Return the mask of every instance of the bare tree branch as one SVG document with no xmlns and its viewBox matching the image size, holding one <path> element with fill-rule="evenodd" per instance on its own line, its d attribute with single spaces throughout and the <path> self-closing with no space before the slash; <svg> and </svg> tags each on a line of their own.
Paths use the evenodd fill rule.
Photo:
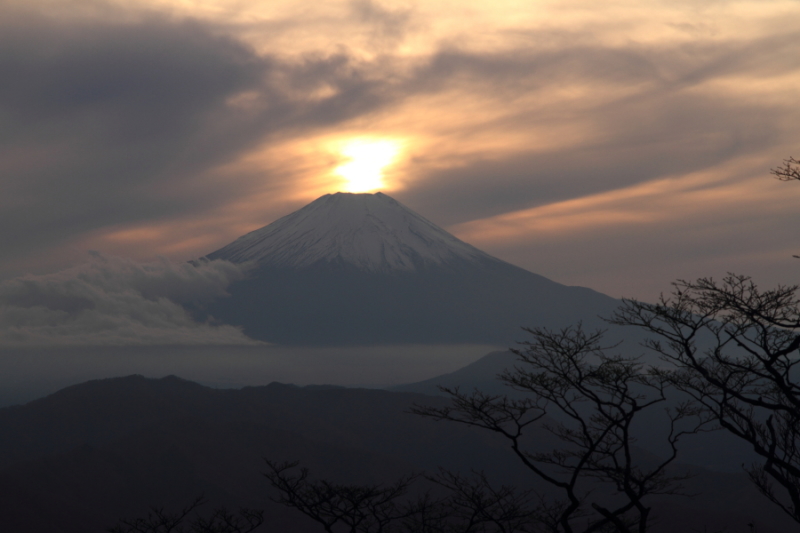
<svg viewBox="0 0 800 533">
<path fill-rule="evenodd" d="M 512 388 L 527 395 L 522 399 L 512 399 L 503 395 L 488 395 L 477 390 L 467 395 L 458 389 L 441 388 L 451 399 L 451 405 L 444 407 L 415 406 L 411 412 L 437 420 L 447 420 L 492 431 L 508 440 L 512 450 L 530 472 L 559 491 L 564 498 L 556 507 L 558 514 L 553 531 L 574 532 L 578 518 L 590 517 L 584 532 L 613 530 L 622 533 L 647 531 L 650 509 L 645 502 L 650 494 L 677 494 L 683 477 L 667 474 L 667 467 L 677 457 L 677 442 L 686 434 L 700 431 L 706 422 L 697 408 L 687 403 L 666 411 L 671 424 L 666 439 L 672 453 L 659 464 L 644 468 L 636 459 L 631 426 L 637 414 L 666 402 L 667 375 L 645 368 L 637 359 L 607 353 L 616 347 L 602 345 L 604 331 L 586 332 L 579 326 L 554 331 L 542 328 L 527 329 L 534 339 L 520 343 L 524 348 L 515 350 L 520 364 L 500 375 L 500 379 Z M 552 434 L 562 445 L 550 450 L 532 450 L 525 447 L 524 438 L 532 427 Z M 613 493 L 615 497 L 605 497 L 602 502 L 593 498 L 597 487 L 607 486 L 610 490 L 596 492 Z"/>
<path fill-rule="evenodd" d="M 798 286 L 782 286 L 762 292 L 749 277 L 730 274 L 720 282 L 704 277 L 695 282 L 677 281 L 670 297 L 663 297 L 654 305 L 627 299 L 613 318 L 613 324 L 640 326 L 657 336 L 644 344 L 674 366 L 674 371 L 664 372 L 670 383 L 692 397 L 702 409 L 724 429 L 750 444 L 764 462 L 747 468 L 751 479 L 765 496 L 795 520 L 800 522 L 800 385 L 797 372 L 800 361 L 800 301 L 797 297 Z"/>
<path fill-rule="evenodd" d="M 234 513 L 223 507 L 215 509 L 207 518 L 199 515 L 190 520 L 190 515 L 195 514 L 206 501 L 201 495 L 181 510 L 173 513 L 167 512 L 161 507 L 153 507 L 146 517 L 126 520 L 122 520 L 115 526 L 107 530 L 111 533 L 251 533 L 264 523 L 263 511 L 243 508 L 238 513 Z"/>
<path fill-rule="evenodd" d="M 784 161 L 784 165 L 783 166 L 771 169 L 771 173 L 778 179 L 782 181 L 800 180 L 800 160 L 790 157 Z"/>
</svg>

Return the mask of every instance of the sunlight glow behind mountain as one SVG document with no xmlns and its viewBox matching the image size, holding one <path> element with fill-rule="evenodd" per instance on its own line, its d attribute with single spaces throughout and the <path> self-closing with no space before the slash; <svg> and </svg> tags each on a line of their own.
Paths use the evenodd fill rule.
<svg viewBox="0 0 800 533">
<path fill-rule="evenodd" d="M 334 172 L 346 180 L 345 191 L 355 193 L 367 192 L 384 188 L 383 173 L 385 168 L 395 162 L 400 151 L 399 143 L 389 140 L 372 140 L 357 139 L 347 142 L 339 151 L 349 161 L 337 167 Z"/>
</svg>

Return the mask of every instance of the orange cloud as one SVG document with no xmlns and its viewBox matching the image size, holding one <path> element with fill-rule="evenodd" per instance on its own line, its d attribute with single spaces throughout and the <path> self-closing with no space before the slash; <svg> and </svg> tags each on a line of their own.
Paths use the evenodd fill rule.
<svg viewBox="0 0 800 533">
<path fill-rule="evenodd" d="M 722 3 L 623 0 L 612 2 L 522 2 L 518 0 L 400 2 L 335 0 L 330 2 L 209 0 L 136 0 L 125 2 L 38 0 L 12 0 L 2 3 L 4 49 L 19 54 L 18 69 L 0 73 L 14 83 L 6 106 L 14 142 L 0 148 L 0 172 L 6 177 L 0 245 L 17 264 L 41 264 L 47 247 L 56 256 L 68 248 L 91 248 L 146 259 L 160 253 L 181 261 L 202 255 L 345 184 L 335 171 L 346 162 L 334 145 L 353 138 L 400 139 L 404 146 L 382 177 L 387 189 L 422 214 L 452 227 L 460 237 L 490 251 L 513 245 L 524 251 L 546 244 L 602 239 L 624 250 L 628 236 L 650 230 L 652 238 L 666 240 L 678 230 L 718 242 L 725 226 L 760 251 L 766 261 L 789 248 L 782 228 L 798 224 L 792 188 L 764 185 L 768 169 L 795 150 L 800 128 L 796 97 L 800 82 L 796 59 L 800 53 L 794 1 Z M 676 263 L 707 253 L 709 245 L 673 253 Z M 778 236 L 769 251 L 760 248 L 762 230 Z M 540 265 L 521 256 L 517 263 L 535 270 Z M 132 60 L 109 74 L 121 57 Z"/>
<path fill-rule="evenodd" d="M 721 168 L 649 182 L 625 188 L 513 212 L 460 224 L 449 228 L 459 237 L 480 247 L 500 242 L 518 244 L 557 239 L 568 241 L 582 235 L 603 233 L 608 234 L 631 228 L 641 231 L 666 225 L 676 226 L 694 224 L 698 227 L 706 226 L 710 219 L 727 220 L 732 213 L 754 215 L 763 209 L 764 203 L 770 203 L 773 213 L 782 211 L 789 214 L 796 208 L 796 201 L 791 195 L 776 199 L 774 184 L 764 183 L 763 168 L 764 162 L 761 158 L 736 160 Z M 750 169 L 745 178 L 729 179 L 737 167 L 742 172 L 742 167 Z"/>
</svg>

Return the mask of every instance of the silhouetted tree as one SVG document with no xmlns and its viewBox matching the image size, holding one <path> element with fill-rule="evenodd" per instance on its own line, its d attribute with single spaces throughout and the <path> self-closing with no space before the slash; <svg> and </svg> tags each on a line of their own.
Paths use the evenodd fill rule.
<svg viewBox="0 0 800 533">
<path fill-rule="evenodd" d="M 418 476 L 411 475 L 400 479 L 389 485 L 357 485 L 339 484 L 324 480 L 317 481 L 310 479 L 308 469 L 304 468 L 297 470 L 298 462 L 277 462 L 266 460 L 268 470 L 264 474 L 279 494 L 274 501 L 296 509 L 320 524 L 327 533 L 341 531 L 365 533 L 396 531 L 403 526 L 401 522 L 415 512 L 413 503 L 405 499 L 409 487 Z"/>
<path fill-rule="evenodd" d="M 667 380 L 661 373 L 648 373 L 636 358 L 608 354 L 602 343 L 603 332 L 586 333 L 580 326 L 554 331 L 539 328 L 526 330 L 534 337 L 515 352 L 521 364 L 499 376 L 506 385 L 526 395 L 521 398 L 441 388 L 452 399 L 448 407 L 414 406 L 412 413 L 438 420 L 445 420 L 485 429 L 503 436 L 524 467 L 550 487 L 546 494 L 504 486 L 495 488 L 481 472 L 469 477 L 445 471 L 427 479 L 448 490 L 446 497 L 435 499 L 428 495 L 419 500 L 399 502 L 414 478 L 405 478 L 390 486 L 350 486 L 310 480 L 306 469 L 295 475 L 286 473 L 297 464 L 268 462 L 267 478 L 281 495 L 275 501 L 294 507 L 323 525 L 327 532 L 344 531 L 361 533 L 407 531 L 454 532 L 545 532 L 554 533 L 593 532 L 644 533 L 648 527 L 651 511 L 646 499 L 653 494 L 676 494 L 684 476 L 668 474 L 667 467 L 677 457 L 677 444 L 682 436 L 698 431 L 704 422 L 688 403 L 665 409 L 669 423 L 664 435 L 670 451 L 666 459 L 654 461 L 636 448 L 631 426 L 640 412 L 664 405 Z M 551 434 L 559 444 L 555 449 L 533 449 L 524 435 Z"/>
<path fill-rule="evenodd" d="M 762 292 L 749 277 L 730 274 L 720 282 L 705 277 L 694 282 L 677 281 L 670 297 L 662 297 L 655 305 L 627 299 L 614 318 L 614 324 L 640 326 L 656 335 L 645 344 L 675 368 L 664 370 L 661 375 L 677 388 L 688 394 L 725 430 L 750 444 L 762 461 L 745 467 L 755 485 L 767 498 L 800 524 L 800 384 L 797 367 L 800 362 L 800 303 L 797 297 L 798 286 L 782 286 Z"/>
<path fill-rule="evenodd" d="M 443 501 L 443 514 L 448 518 L 450 527 L 441 531 L 456 532 L 469 532 L 473 531 L 488 532 L 550 533 L 558 531 L 557 518 L 561 512 L 563 505 L 533 490 L 506 485 L 497 486 L 492 484 L 484 472 L 473 472 L 471 476 L 466 476 L 440 469 L 439 474 L 429 479 L 448 490 L 449 494 Z"/>
<path fill-rule="evenodd" d="M 548 527 L 553 510 L 533 490 L 523 490 L 509 486 L 493 486 L 482 472 L 466 477 L 443 470 L 439 474 L 425 478 L 445 489 L 446 493 L 434 497 L 429 490 L 417 496 L 409 496 L 411 486 L 420 476 L 408 476 L 388 485 L 343 485 L 324 480 L 311 480 L 307 469 L 298 467 L 298 462 L 279 463 L 268 460 L 266 476 L 280 495 L 272 500 L 294 508 L 321 524 L 326 533 L 375 533 L 534 533 L 555 531 Z"/>
<path fill-rule="evenodd" d="M 202 497 L 198 497 L 191 503 L 177 512 L 167 512 L 161 507 L 152 507 L 147 517 L 126 520 L 122 520 L 115 526 L 108 529 L 109 533 L 250 533 L 257 529 L 264 522 L 263 511 L 244 508 L 234 513 L 223 507 L 215 509 L 207 516 L 202 516 L 195 511 L 206 502 Z"/>
<path fill-rule="evenodd" d="M 800 160 L 790 157 L 784 161 L 783 166 L 771 169 L 771 173 L 778 179 L 782 181 L 791 181 L 795 180 L 800 181 Z M 800 258 L 800 255 L 793 255 L 794 258 Z"/>
<path fill-rule="evenodd" d="M 792 157 L 787 158 L 782 166 L 771 169 L 771 174 L 772 174 L 782 181 L 800 180 L 800 161 Z"/>
<path fill-rule="evenodd" d="M 665 407 L 667 380 L 661 373 L 647 372 L 637 358 L 607 354 L 611 348 L 602 346 L 603 332 L 588 333 L 579 326 L 555 331 L 542 328 L 527 329 L 534 339 L 521 343 L 525 348 L 513 350 L 520 364 L 498 376 L 503 383 L 526 395 L 518 399 L 503 395 L 488 395 L 477 390 L 467 394 L 457 389 L 442 388 L 452 399 L 451 405 L 443 408 L 417 407 L 412 412 L 438 420 L 452 421 L 489 430 L 503 436 L 526 469 L 550 486 L 557 496 L 549 501 L 550 517 L 541 519 L 552 531 L 571 532 L 616 531 L 622 533 L 647 531 L 651 508 L 646 503 L 647 497 L 656 494 L 676 494 L 684 476 L 669 475 L 667 468 L 677 456 L 677 444 L 683 435 L 696 432 L 705 424 L 691 404 L 681 404 L 671 409 Z M 668 417 L 665 439 L 670 451 L 665 459 L 645 462 L 632 434 L 633 422 L 641 412 L 662 405 Z M 533 450 L 525 447 L 524 435 L 533 433 L 533 428 L 551 434 L 560 444 L 557 448 Z"/>
</svg>

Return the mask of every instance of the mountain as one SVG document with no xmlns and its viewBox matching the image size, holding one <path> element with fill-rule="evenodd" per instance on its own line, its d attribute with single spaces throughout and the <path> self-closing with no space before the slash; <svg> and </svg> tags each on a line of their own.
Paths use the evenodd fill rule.
<svg viewBox="0 0 800 533">
<path fill-rule="evenodd" d="M 478 389 L 489 394 L 498 395 L 515 395 L 516 391 L 504 385 L 497 377 L 508 369 L 513 369 L 518 363 L 518 356 L 510 351 L 496 351 L 488 354 L 458 370 L 418 382 L 393 386 L 388 390 L 429 395 L 444 395 L 438 387 L 446 387 L 452 389 L 458 387 L 464 390 Z"/>
<path fill-rule="evenodd" d="M 221 322 L 242 326 L 245 333 L 253 338 L 283 344 L 318 345 L 407 344 L 416 343 L 481 343 L 506 345 L 520 339 L 522 326 L 564 326 L 580 320 L 598 324 L 597 315 L 608 315 L 619 302 L 587 288 L 565 286 L 486 254 L 452 235 L 385 194 L 334 194 L 326 195 L 267 226 L 247 234 L 205 257 L 249 265 L 249 277 L 230 286 L 230 296 L 211 303 L 203 311 Z"/>
<path fill-rule="evenodd" d="M 307 268 L 322 264 L 346 265 L 366 272 L 412 271 L 459 262 L 498 261 L 487 254 L 458 239 L 385 194 L 358 194 L 339 193 L 325 195 L 297 211 L 267 226 L 249 233 L 221 249 L 208 255 L 209 259 L 224 259 L 237 263 L 252 261 L 263 267 Z"/>
<path fill-rule="evenodd" d="M 317 476 L 357 483 L 388 481 L 418 470 L 434 471 L 439 464 L 467 472 L 470 466 L 508 472 L 514 482 L 513 459 L 491 436 L 457 426 L 444 426 L 406 413 L 415 401 L 443 405 L 440 399 L 384 391 L 284 385 L 278 383 L 235 390 L 210 389 L 172 376 L 157 380 L 132 376 L 86 382 L 22 406 L 0 409 L 0 512 L 3 516 L 3 531 L 66 533 L 103 531 L 119 519 L 146 516 L 151 506 L 163 506 L 172 513 L 202 494 L 209 502 L 203 512 L 223 504 L 235 509 L 241 506 L 267 509 L 268 523 L 262 530 L 313 533 L 322 528 L 293 511 L 268 500 L 272 493 L 261 473 L 265 470 L 263 459 L 300 460 Z"/>
<path fill-rule="evenodd" d="M 300 460 L 316 476 L 341 483 L 387 483 L 409 472 L 436 472 L 438 465 L 467 474 L 472 470 L 484 471 L 498 483 L 542 489 L 520 464 L 505 440 L 495 434 L 458 424 L 439 423 L 407 413 L 413 404 L 446 406 L 444 398 L 375 390 L 291 386 L 279 384 L 235 390 L 210 389 L 172 376 L 157 380 L 131 376 L 83 383 L 21 406 L 0 409 L 0 508 L 4 531 L 32 533 L 78 533 L 103 531 L 121 518 L 145 517 L 153 505 L 174 513 L 202 493 L 209 502 L 201 511 L 208 513 L 217 506 L 262 508 L 268 521 L 259 531 L 310 533 L 321 531 L 323 527 L 268 499 L 274 494 L 263 477 L 263 456 L 275 460 Z M 654 496 L 655 533 L 682 531 L 745 531 L 747 522 L 755 522 L 760 533 L 793 531 L 791 521 L 760 496 L 744 473 L 724 474 L 697 468 L 697 476 L 685 481 L 685 492 L 693 497 Z M 549 442 L 547 434 L 530 429 L 522 445 L 527 447 Z"/>
</svg>

